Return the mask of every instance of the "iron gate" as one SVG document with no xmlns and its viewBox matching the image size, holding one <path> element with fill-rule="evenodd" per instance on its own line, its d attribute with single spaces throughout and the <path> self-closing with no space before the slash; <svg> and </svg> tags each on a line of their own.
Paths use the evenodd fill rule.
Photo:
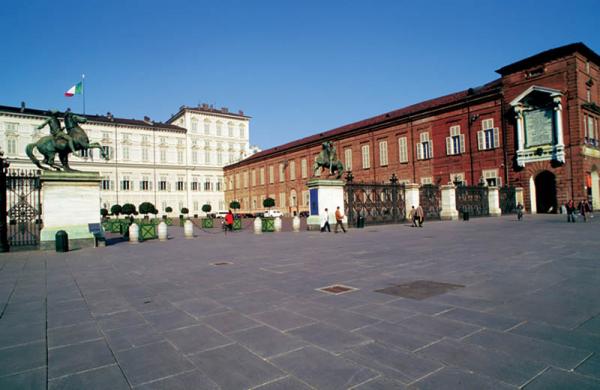
<svg viewBox="0 0 600 390">
<path fill-rule="evenodd" d="M 484 186 L 458 186 L 456 189 L 456 206 L 462 218 L 463 212 L 468 212 L 470 216 L 476 217 L 477 216 L 489 216 L 488 188 Z"/>
<path fill-rule="evenodd" d="M 435 185 L 421 185 L 419 193 L 419 203 L 423 210 L 425 214 L 425 219 L 440 219 L 441 205 L 441 195 L 439 187 Z"/>
<path fill-rule="evenodd" d="M 499 197 L 500 207 L 502 214 L 516 213 L 517 209 L 516 208 L 516 192 L 515 187 L 510 186 L 506 186 L 499 189 Z"/>
<path fill-rule="evenodd" d="M 397 184 L 397 180 L 392 180 L 390 184 L 384 183 L 353 183 L 350 178 L 345 185 L 345 208 L 349 225 L 355 225 L 357 221 L 358 217 L 363 217 L 366 224 L 375 224 L 398 223 L 402 222 L 406 219 L 405 196 L 404 185 Z"/>
<path fill-rule="evenodd" d="M 39 171 L 11 170 L 6 170 L 6 198 L 7 206 L 6 217 L 8 221 L 7 232 L 8 244 L 10 248 L 19 247 L 33 247 L 39 245 L 40 233 L 42 223 L 41 218 L 41 212 L 40 193 L 41 187 Z"/>
</svg>

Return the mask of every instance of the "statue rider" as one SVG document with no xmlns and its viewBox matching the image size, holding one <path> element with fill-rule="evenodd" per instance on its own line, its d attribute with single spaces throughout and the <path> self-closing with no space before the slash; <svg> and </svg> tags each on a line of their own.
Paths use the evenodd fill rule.
<svg viewBox="0 0 600 390">
<path fill-rule="evenodd" d="M 335 147 L 332 141 L 328 141 L 328 148 L 329 166 L 330 172 L 333 173 L 333 167 L 334 163 L 338 160 L 337 156 L 337 152 Z"/>
<path fill-rule="evenodd" d="M 58 118 L 59 116 L 59 112 L 55 110 L 52 110 L 48 119 L 36 128 L 41 129 L 48 125 L 50 129 L 50 132 L 56 143 L 61 138 L 67 141 L 70 148 L 73 153 L 75 149 L 73 142 L 73 138 L 65 132 L 65 129 L 61 128 L 60 122 Z"/>
</svg>

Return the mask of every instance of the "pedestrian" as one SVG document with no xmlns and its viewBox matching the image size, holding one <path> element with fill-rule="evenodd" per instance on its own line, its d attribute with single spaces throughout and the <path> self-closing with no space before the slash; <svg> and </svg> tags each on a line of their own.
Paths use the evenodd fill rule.
<svg viewBox="0 0 600 390">
<path fill-rule="evenodd" d="M 418 226 L 417 223 L 416 209 L 415 209 L 414 205 L 413 205 L 409 214 L 409 218 L 412 222 L 411 228 L 412 227 L 416 227 Z"/>
<path fill-rule="evenodd" d="M 579 213 L 582 217 L 584 222 L 587 222 L 586 212 L 587 212 L 588 205 L 587 200 L 583 199 L 578 205 L 578 209 Z"/>
<path fill-rule="evenodd" d="M 416 209 L 416 211 L 415 213 L 417 217 L 418 226 L 421 227 L 423 227 L 424 216 L 424 212 L 423 208 L 419 205 Z"/>
<path fill-rule="evenodd" d="M 523 217 L 523 205 L 519 202 L 517 206 L 517 215 L 518 221 L 521 221 Z"/>
<path fill-rule="evenodd" d="M 231 231 L 233 230 L 234 217 L 232 211 L 230 210 L 228 210 L 228 212 L 225 216 L 225 221 L 224 219 L 225 227 L 225 232 L 226 234 L 228 230 Z"/>
<path fill-rule="evenodd" d="M 570 199 L 565 206 L 566 208 L 568 218 L 568 222 L 572 222 L 575 223 L 575 207 L 574 203 L 572 199 Z"/>
<path fill-rule="evenodd" d="M 338 233 L 338 227 L 342 227 L 341 228 L 344 233 L 346 233 L 346 231 L 343 225 L 343 221 L 344 215 L 339 206 L 338 206 L 335 213 L 336 223 L 335 230 L 334 228 L 334 233 Z"/>
<path fill-rule="evenodd" d="M 590 218 L 593 218 L 593 204 L 591 199 L 588 199 L 587 205 L 588 207 L 587 211 L 588 210 Z"/>
<path fill-rule="evenodd" d="M 325 208 L 323 213 L 321 214 L 320 219 L 321 232 L 325 232 L 326 228 L 328 232 L 331 232 L 329 221 L 329 217 L 328 210 L 329 209 Z"/>
</svg>

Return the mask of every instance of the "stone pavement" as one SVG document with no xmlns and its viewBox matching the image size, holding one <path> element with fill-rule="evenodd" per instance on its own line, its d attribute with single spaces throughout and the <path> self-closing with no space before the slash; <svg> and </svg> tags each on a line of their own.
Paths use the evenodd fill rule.
<svg viewBox="0 0 600 390">
<path fill-rule="evenodd" d="M 252 235 L 248 230 L 227 235 L 199 232 L 193 241 L 182 238 L 180 229 L 171 229 L 172 239 L 164 243 L 153 241 L 135 245 L 123 242 L 104 248 L 80 250 L 61 255 L 50 251 L 0 254 L 0 389 L 348 389 L 560 389 L 600 389 L 600 234 L 600 222 L 567 224 L 561 216 L 526 216 L 522 223 L 511 217 L 473 219 L 468 222 L 429 222 L 421 229 L 402 225 L 369 227 L 344 234 L 310 232 Z M 356 289 L 336 296 L 315 290 L 336 283 Z M 419 281 L 457 284 L 444 294 L 444 285 L 412 284 L 416 288 L 394 286 Z M 374 291 L 392 287 L 391 292 L 422 299 L 413 299 Z"/>
</svg>

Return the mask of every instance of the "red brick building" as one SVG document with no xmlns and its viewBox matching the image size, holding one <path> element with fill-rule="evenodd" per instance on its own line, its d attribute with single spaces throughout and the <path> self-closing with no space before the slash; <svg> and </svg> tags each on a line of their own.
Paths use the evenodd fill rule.
<svg viewBox="0 0 600 390">
<path fill-rule="evenodd" d="M 472 184 L 485 180 L 491 185 L 509 185 L 524 188 L 525 208 L 533 212 L 556 211 L 557 206 L 571 199 L 592 198 L 596 208 L 600 207 L 599 179 L 600 159 L 600 144 L 598 130 L 600 83 L 600 56 L 582 43 L 575 43 L 546 51 L 498 69 L 500 78 L 484 85 L 420 103 L 307 137 L 263 151 L 235 164 L 225 167 L 225 197 L 227 204 L 232 200 L 240 201 L 243 213 L 263 210 L 262 200 L 267 197 L 274 198 L 278 209 L 286 213 L 308 210 L 308 191 L 306 183 L 313 175 L 312 166 L 324 140 L 333 140 L 339 157 L 357 181 L 387 182 L 393 173 L 404 183 L 443 184 L 450 182 Z"/>
</svg>

